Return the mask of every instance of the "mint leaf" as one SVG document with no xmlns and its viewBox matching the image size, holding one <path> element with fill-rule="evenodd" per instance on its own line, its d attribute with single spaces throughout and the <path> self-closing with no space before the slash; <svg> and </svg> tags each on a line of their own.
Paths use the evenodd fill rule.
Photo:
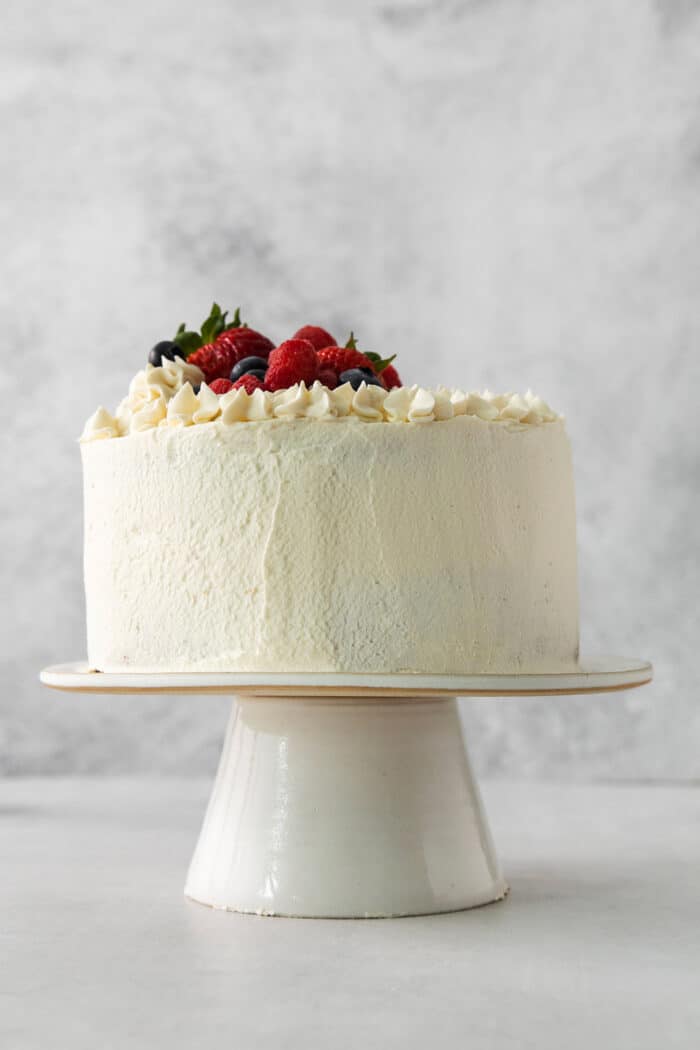
<svg viewBox="0 0 700 1050">
<path fill-rule="evenodd" d="M 203 344 L 201 335 L 197 332 L 184 330 L 179 329 L 172 341 L 182 350 L 185 357 L 192 353 Z"/>
<path fill-rule="evenodd" d="M 373 352 L 363 351 L 366 357 L 368 357 L 372 363 L 375 373 L 379 374 L 396 358 L 396 354 L 395 354 L 388 358 L 382 360 L 381 356 Z"/>
<path fill-rule="evenodd" d="M 218 303 L 213 302 L 209 315 L 201 325 L 201 331 L 202 345 L 211 343 L 222 330 L 225 324 L 225 314 L 223 314 Z"/>
<path fill-rule="evenodd" d="M 227 323 L 228 311 L 222 311 L 220 305 L 214 301 L 208 316 L 202 324 L 200 332 L 187 330 L 184 321 L 178 328 L 173 340 L 185 357 L 192 353 L 201 346 L 211 344 L 223 331 L 241 327 L 240 308 L 236 309 L 232 321 Z"/>
<path fill-rule="evenodd" d="M 247 325 L 241 322 L 240 311 L 240 307 L 237 307 L 234 313 L 232 320 L 224 325 L 221 330 L 226 331 L 243 327 L 247 329 Z M 222 315 L 225 319 L 226 314 Z"/>
</svg>

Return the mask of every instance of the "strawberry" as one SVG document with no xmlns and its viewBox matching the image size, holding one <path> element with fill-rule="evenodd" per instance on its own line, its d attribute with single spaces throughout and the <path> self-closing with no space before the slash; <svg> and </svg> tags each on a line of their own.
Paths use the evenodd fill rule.
<svg viewBox="0 0 700 1050">
<path fill-rule="evenodd" d="M 398 373 L 393 365 L 389 364 L 379 372 L 379 377 L 382 381 L 385 387 L 389 390 L 393 388 L 402 386 L 402 382 Z"/>
<path fill-rule="evenodd" d="M 186 330 L 185 323 L 181 324 L 174 338 L 173 342 L 189 362 L 201 368 L 208 383 L 218 378 L 228 378 L 233 366 L 244 357 L 253 356 L 267 358 L 274 344 L 264 336 L 242 324 L 239 309 L 235 311 L 232 321 L 227 323 L 227 311 L 222 312 L 218 304 L 214 303 L 208 316 L 202 324 L 199 332 Z"/>
<path fill-rule="evenodd" d="M 327 347 L 337 345 L 334 337 L 326 330 L 320 327 L 311 325 L 305 325 L 292 335 L 292 339 L 304 339 L 311 343 L 315 350 L 319 351 Z"/>
<path fill-rule="evenodd" d="M 214 342 L 214 346 L 223 352 L 231 355 L 230 371 L 234 364 L 246 357 L 259 357 L 267 360 L 270 353 L 274 348 L 273 342 L 257 331 L 246 327 L 241 327 L 226 330 L 219 335 Z"/>
<path fill-rule="evenodd" d="M 270 353 L 265 383 L 266 388 L 273 391 L 286 388 L 303 381 L 310 386 L 316 378 L 319 364 L 317 355 L 312 344 L 305 339 L 291 339 L 284 342 Z"/>
<path fill-rule="evenodd" d="M 255 330 L 244 328 L 224 331 L 212 344 L 199 348 L 189 355 L 188 360 L 202 369 L 208 382 L 216 378 L 228 378 L 234 365 L 244 358 L 250 356 L 267 358 L 273 346 L 272 342 Z"/>
<path fill-rule="evenodd" d="M 355 368 L 368 368 L 373 370 L 372 361 L 366 355 L 352 347 L 346 347 L 328 346 L 318 352 L 317 356 L 319 369 L 333 371 L 337 377 L 343 372 Z"/>
<path fill-rule="evenodd" d="M 205 380 L 209 385 L 216 379 L 225 375 L 225 370 L 220 367 L 220 357 L 214 345 L 208 344 L 200 347 L 196 350 L 188 355 L 187 362 L 195 365 L 201 369 L 204 374 Z"/>
<path fill-rule="evenodd" d="M 246 373 L 230 386 L 234 389 L 244 388 L 249 395 L 257 389 L 264 389 L 265 384 L 258 378 L 250 373 Z"/>
<path fill-rule="evenodd" d="M 401 385 L 400 377 L 391 363 L 394 359 L 395 355 L 385 359 L 375 352 L 363 352 L 357 349 L 357 343 L 352 331 L 344 348 L 333 346 L 326 347 L 318 352 L 319 366 L 320 370 L 333 370 L 338 378 L 343 372 L 355 369 L 370 369 L 381 381 L 384 386 L 388 389 Z"/>
<path fill-rule="evenodd" d="M 376 376 L 379 378 L 387 390 L 402 385 L 400 378 L 395 368 L 393 368 L 392 363 L 396 356 L 395 354 L 387 358 L 383 358 L 378 353 L 367 351 L 366 356 L 370 359 L 370 364 Z M 353 335 L 352 331 L 347 346 L 356 347 L 356 342 Z"/>
<path fill-rule="evenodd" d="M 219 378 L 212 381 L 210 388 L 215 394 L 220 395 L 227 393 L 231 389 L 233 385 L 228 378 Z"/>
</svg>

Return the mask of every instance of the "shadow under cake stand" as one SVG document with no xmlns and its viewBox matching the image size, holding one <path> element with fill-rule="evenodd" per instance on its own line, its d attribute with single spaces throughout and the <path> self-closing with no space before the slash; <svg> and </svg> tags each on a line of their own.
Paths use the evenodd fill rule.
<svg viewBox="0 0 700 1050">
<path fill-rule="evenodd" d="M 576 673 L 456 676 L 405 674 L 400 675 L 231 673 L 105 674 L 78 663 L 48 667 L 39 676 L 46 686 L 71 692 L 233 694 L 235 699 L 216 778 L 185 886 L 186 897 L 215 908 L 258 914 L 306 917 L 384 917 L 437 913 L 471 908 L 501 899 L 507 892 L 462 733 L 456 697 L 535 696 L 605 692 L 634 688 L 652 680 L 652 666 L 647 662 L 617 658 L 600 658 L 582 663 Z"/>
</svg>

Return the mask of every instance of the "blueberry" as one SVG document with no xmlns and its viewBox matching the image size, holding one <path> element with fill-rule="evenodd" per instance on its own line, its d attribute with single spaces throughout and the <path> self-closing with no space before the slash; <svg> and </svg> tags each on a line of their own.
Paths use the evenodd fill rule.
<svg viewBox="0 0 700 1050">
<path fill-rule="evenodd" d="M 193 389 L 194 394 L 197 395 L 199 394 L 201 388 L 201 384 L 197 383 L 198 384 L 194 384 Z"/>
<path fill-rule="evenodd" d="M 368 374 L 366 370 L 354 368 L 345 371 L 339 375 L 339 384 L 350 383 L 354 390 L 357 390 L 363 382 L 369 385 L 383 387 L 382 383 L 378 377 L 372 373 Z"/>
<path fill-rule="evenodd" d="M 161 365 L 164 357 L 173 361 L 176 355 L 182 356 L 180 349 L 173 341 L 161 341 L 152 348 L 148 356 L 149 363 L 157 367 Z"/>
<path fill-rule="evenodd" d="M 260 369 L 252 369 L 244 374 L 253 376 L 258 379 L 263 383 L 267 372 Z"/>
<path fill-rule="evenodd" d="M 243 359 L 236 363 L 232 369 L 230 375 L 231 382 L 235 382 L 245 374 L 263 372 L 263 378 L 268 366 L 268 362 L 260 357 L 254 356 L 243 358 Z"/>
</svg>

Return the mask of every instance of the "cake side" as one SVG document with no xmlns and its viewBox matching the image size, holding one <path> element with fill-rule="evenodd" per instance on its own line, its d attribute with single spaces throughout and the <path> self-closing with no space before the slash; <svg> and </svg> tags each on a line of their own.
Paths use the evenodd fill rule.
<svg viewBox="0 0 700 1050">
<path fill-rule="evenodd" d="M 494 422 L 474 414 L 452 415 L 431 426 L 405 418 L 404 425 L 368 425 L 358 413 L 344 416 L 270 417 L 228 425 L 222 413 L 200 426 L 157 424 L 129 432 L 129 440 L 95 440 L 82 444 L 85 502 L 85 569 L 89 662 L 102 671 L 307 671 L 464 673 L 537 671 L 575 668 L 579 647 L 574 495 L 570 448 L 562 421 L 528 426 L 506 417 Z M 299 391 L 285 402 L 299 401 L 314 402 L 309 392 Z"/>
</svg>

